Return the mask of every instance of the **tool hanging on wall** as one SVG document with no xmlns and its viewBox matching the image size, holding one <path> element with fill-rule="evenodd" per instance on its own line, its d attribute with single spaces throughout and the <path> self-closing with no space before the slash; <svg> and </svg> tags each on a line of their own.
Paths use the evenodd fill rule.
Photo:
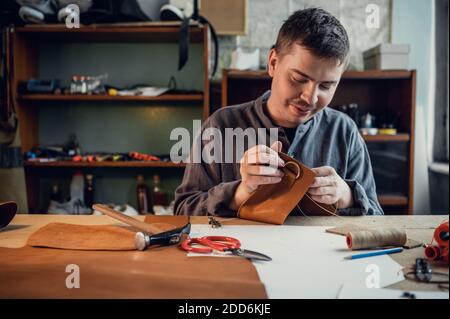
<svg viewBox="0 0 450 319">
<path fill-rule="evenodd" d="M 442 260 L 448 264 L 449 240 L 449 221 L 447 220 L 439 225 L 435 230 L 433 237 L 430 244 L 426 246 L 424 252 L 426 257 L 430 260 Z"/>
<path fill-rule="evenodd" d="M 193 0 L 193 12 L 191 16 L 185 16 L 183 12 L 178 8 L 170 4 L 162 6 L 160 12 L 160 17 L 161 21 L 172 21 L 181 20 L 182 22 L 180 30 L 179 51 L 179 61 L 178 70 L 181 71 L 188 61 L 189 49 L 189 26 L 191 22 L 198 22 L 207 25 L 210 29 L 212 38 L 214 45 L 214 59 L 212 77 L 217 72 L 219 48 L 217 34 L 211 22 L 199 14 L 198 0 Z"/>
</svg>

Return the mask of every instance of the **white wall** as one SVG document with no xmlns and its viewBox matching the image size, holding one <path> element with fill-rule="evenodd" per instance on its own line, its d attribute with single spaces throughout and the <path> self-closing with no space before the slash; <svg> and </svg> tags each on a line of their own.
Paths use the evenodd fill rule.
<svg viewBox="0 0 450 319">
<path fill-rule="evenodd" d="M 433 17 L 432 10 L 432 0 L 393 0 L 392 25 L 392 41 L 395 43 L 408 43 L 411 45 L 410 60 L 410 68 L 417 70 L 416 118 L 415 152 L 414 185 L 414 205 L 413 210 L 415 214 L 430 213 L 428 166 L 427 150 L 429 150 L 428 143 L 428 120 L 431 115 L 430 97 L 429 92 L 433 89 L 431 80 L 432 60 L 433 62 L 432 49 L 433 45 L 432 34 Z"/>
</svg>

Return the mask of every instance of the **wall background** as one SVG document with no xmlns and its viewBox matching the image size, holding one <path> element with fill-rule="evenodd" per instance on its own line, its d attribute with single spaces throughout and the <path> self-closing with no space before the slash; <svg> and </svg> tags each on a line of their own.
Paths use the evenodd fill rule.
<svg viewBox="0 0 450 319">
<path fill-rule="evenodd" d="M 260 65 L 264 67 L 269 48 L 274 44 L 279 29 L 284 20 L 294 11 L 308 7 L 322 7 L 336 16 L 346 28 L 350 37 L 351 49 L 350 69 L 363 70 L 362 52 L 382 42 L 407 43 L 411 45 L 410 68 L 417 70 L 416 158 L 415 175 L 415 213 L 430 211 L 430 202 L 427 160 L 428 136 L 430 73 L 432 22 L 432 0 L 248 0 L 248 34 L 244 36 L 220 36 L 220 48 L 219 69 L 212 82 L 220 81 L 222 68 L 229 68 L 232 50 L 239 46 L 245 51 L 260 48 Z M 193 105 L 174 107 L 163 105 L 146 106 L 133 103 L 124 107 L 108 103 L 100 105 L 85 104 L 81 106 L 69 104 L 65 105 L 48 104 L 40 113 L 40 141 L 42 145 L 66 143 L 71 133 L 76 132 L 84 151 L 127 151 L 131 149 L 152 153 L 168 153 L 172 144 L 169 138 L 171 129 L 178 126 L 191 127 L 193 118 L 201 119 L 201 107 Z M 200 48 L 192 44 L 188 65 L 180 73 L 176 69 L 178 54 L 178 45 L 131 44 L 92 44 L 67 44 L 57 45 L 43 44 L 39 68 L 42 78 L 59 77 L 67 82 L 72 74 L 84 74 L 95 75 L 106 73 L 110 75 L 108 83 L 122 86 L 141 82 L 164 86 L 172 75 L 176 76 L 180 89 L 199 89 L 202 80 L 198 75 L 202 57 Z M 110 171 L 97 179 L 97 194 L 109 202 L 135 204 L 135 175 L 142 172 L 116 172 L 112 175 Z M 380 9 L 380 29 L 368 29 L 365 24 L 367 15 L 365 11 L 367 4 L 377 4 Z M 177 172 L 166 171 L 161 182 L 171 196 L 181 179 Z M 43 181 L 43 188 L 50 190 L 53 180 L 60 179 L 68 187 L 70 175 L 54 174 Z M 150 170 L 145 173 L 148 182 L 154 173 Z M 445 191 L 448 199 L 448 181 Z M 49 195 L 43 192 L 43 201 Z"/>
<path fill-rule="evenodd" d="M 279 28 L 289 15 L 298 10 L 311 7 L 320 7 L 328 11 L 338 18 L 347 30 L 350 39 L 351 53 L 350 68 L 359 70 L 363 69 L 362 51 L 366 50 L 382 42 L 389 41 L 390 37 L 392 4 L 391 0 L 279 0 L 248 0 L 248 34 L 244 36 L 233 36 L 221 37 L 220 44 L 220 68 L 229 67 L 231 60 L 231 51 L 239 46 L 245 51 L 251 51 L 256 48 L 260 48 L 260 64 L 265 67 L 268 50 L 275 43 Z M 380 10 L 380 29 L 366 28 L 366 8 L 368 4 L 378 5 Z M 221 71 L 216 77 L 220 77 Z"/>
</svg>

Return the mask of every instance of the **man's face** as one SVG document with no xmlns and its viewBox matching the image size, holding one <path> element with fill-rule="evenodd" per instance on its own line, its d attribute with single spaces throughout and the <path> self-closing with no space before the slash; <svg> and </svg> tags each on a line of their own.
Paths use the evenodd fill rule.
<svg viewBox="0 0 450 319">
<path fill-rule="evenodd" d="M 300 45 L 294 44 L 289 48 L 285 49 L 285 52 L 278 54 L 273 48 L 269 54 L 269 67 L 268 71 L 272 79 L 271 95 L 268 102 L 269 112 L 278 125 L 288 127 L 294 127 L 306 122 L 330 103 L 332 99 L 344 69 L 344 64 L 336 60 L 319 58 Z"/>
</svg>

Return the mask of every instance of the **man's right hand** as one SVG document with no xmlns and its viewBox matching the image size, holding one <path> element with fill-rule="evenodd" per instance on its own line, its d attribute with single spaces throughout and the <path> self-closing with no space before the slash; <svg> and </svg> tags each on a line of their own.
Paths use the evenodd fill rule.
<svg viewBox="0 0 450 319">
<path fill-rule="evenodd" d="M 275 184 L 280 182 L 284 174 L 279 168 L 284 166 L 284 161 L 279 157 L 278 153 L 282 148 L 281 142 L 277 141 L 270 148 L 264 145 L 258 145 L 253 147 L 246 151 L 240 162 L 240 168 L 241 182 L 236 190 L 233 200 L 230 204 L 230 208 L 233 210 L 238 210 L 239 206 L 255 191 L 260 185 L 271 184 Z"/>
</svg>

